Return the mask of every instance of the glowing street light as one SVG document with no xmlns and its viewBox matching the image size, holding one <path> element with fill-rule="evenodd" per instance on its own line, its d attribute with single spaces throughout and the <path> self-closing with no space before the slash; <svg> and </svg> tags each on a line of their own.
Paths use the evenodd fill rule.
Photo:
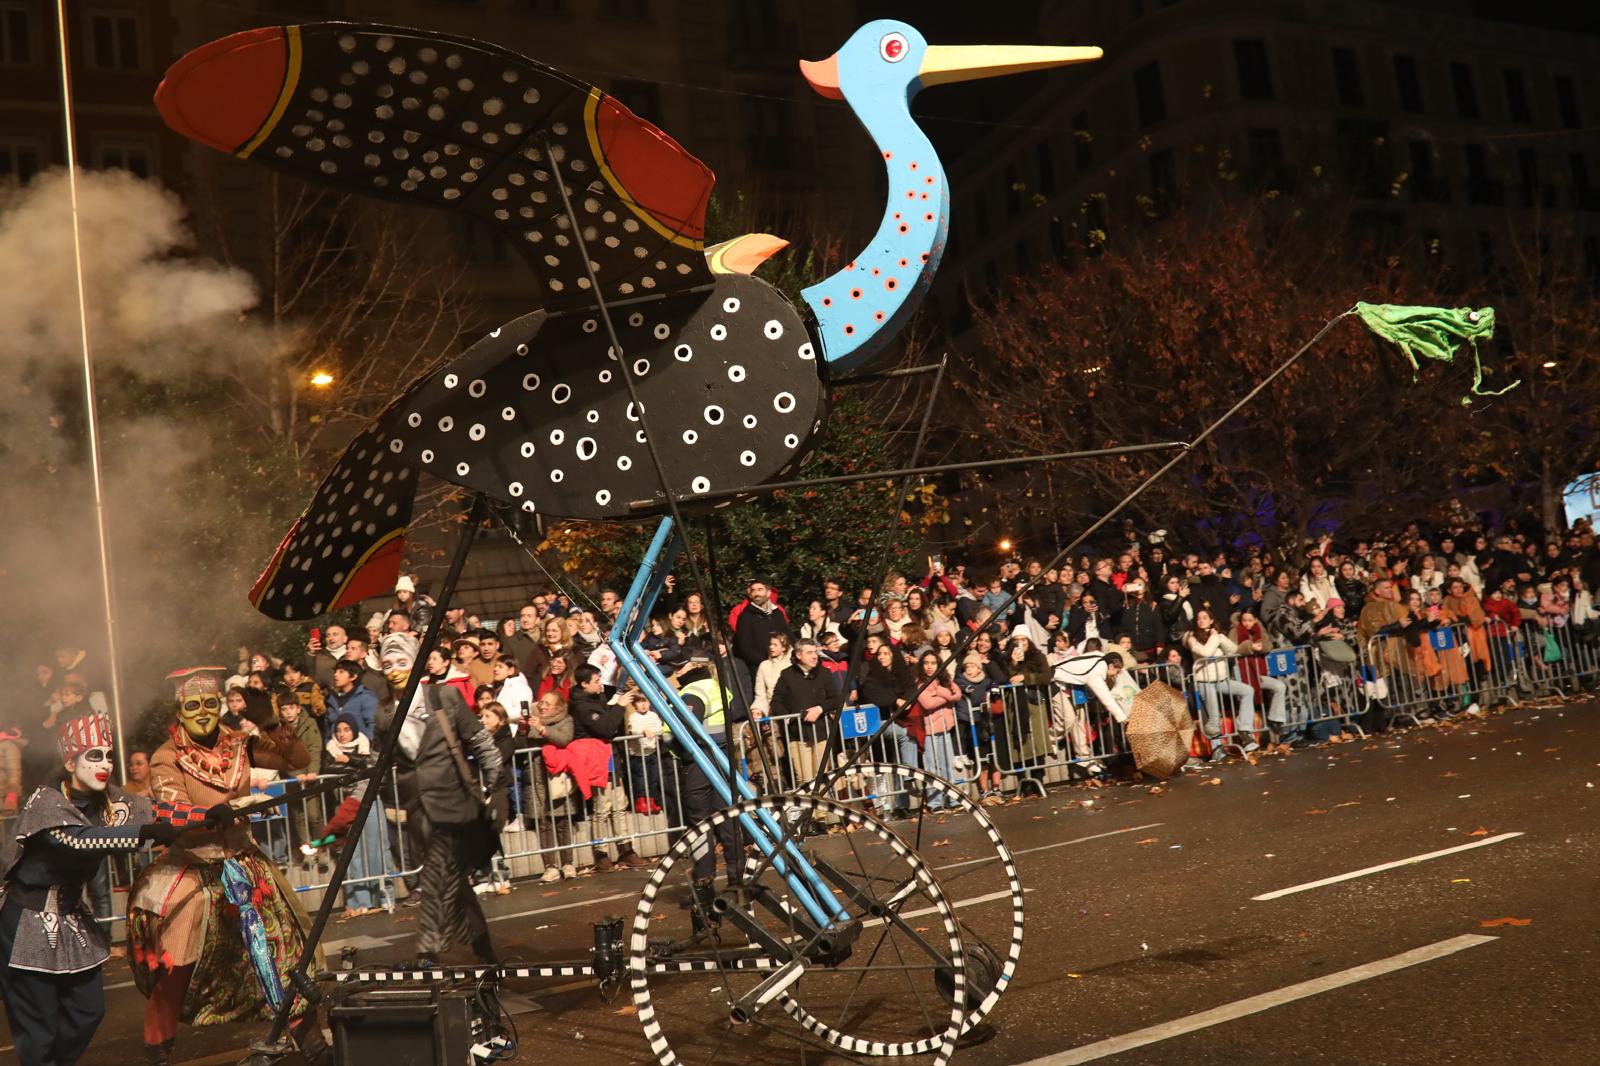
<svg viewBox="0 0 1600 1066">
<path fill-rule="evenodd" d="M 1545 369 L 1553 369 L 1558 365 L 1556 360 L 1553 359 L 1543 362 L 1542 367 Z"/>
<path fill-rule="evenodd" d="M 1012 549 L 1012 543 L 1010 539 L 1002 539 L 998 545 L 998 549 L 1003 553 L 1009 553 Z"/>
<path fill-rule="evenodd" d="M 309 381 L 312 386 L 322 388 L 330 386 L 334 383 L 334 377 L 328 372 L 324 370 L 316 370 L 311 375 Z"/>
</svg>

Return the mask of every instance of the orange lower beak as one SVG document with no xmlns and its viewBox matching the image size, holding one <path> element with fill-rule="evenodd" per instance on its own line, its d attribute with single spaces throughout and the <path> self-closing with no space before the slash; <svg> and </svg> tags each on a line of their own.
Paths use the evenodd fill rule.
<svg viewBox="0 0 1600 1066">
<path fill-rule="evenodd" d="M 844 95 L 840 87 L 837 52 L 824 60 L 818 61 L 801 60 L 799 64 L 801 72 L 814 91 L 825 97 L 842 100 Z"/>
</svg>

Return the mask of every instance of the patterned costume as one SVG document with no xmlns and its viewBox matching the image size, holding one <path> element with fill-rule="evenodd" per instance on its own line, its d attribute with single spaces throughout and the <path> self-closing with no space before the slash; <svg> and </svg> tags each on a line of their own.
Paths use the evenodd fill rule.
<svg viewBox="0 0 1600 1066">
<path fill-rule="evenodd" d="M 14 836 L 0 857 L 0 956 L 6 964 L 0 985 L 22 1066 L 72 1066 L 85 1051 L 105 1011 L 100 969 L 110 954 L 107 934 L 84 905 L 84 888 L 110 853 L 138 850 L 147 839 L 168 840 L 177 833 L 169 824 L 203 820 L 203 814 L 185 805 L 159 804 L 108 786 L 113 731 L 104 715 L 96 714 L 68 721 L 57 738 L 64 760 L 75 769 L 69 779 L 35 790 L 23 808 Z"/>
<path fill-rule="evenodd" d="M 140 873 L 130 892 L 129 945 L 135 982 L 147 998 L 145 1041 L 150 1062 L 168 1062 L 179 1021 L 199 1026 L 270 1018 L 282 993 L 283 979 L 304 946 L 307 920 L 292 891 L 272 862 L 257 849 L 246 822 L 236 822 L 221 830 L 201 828 L 185 833 L 163 856 Z M 213 806 L 248 796 L 252 765 L 292 773 L 305 764 L 293 765 L 278 733 L 249 735 L 221 729 L 217 674 L 196 671 L 175 673 L 180 720 L 151 758 L 150 785 L 156 800 Z"/>
</svg>

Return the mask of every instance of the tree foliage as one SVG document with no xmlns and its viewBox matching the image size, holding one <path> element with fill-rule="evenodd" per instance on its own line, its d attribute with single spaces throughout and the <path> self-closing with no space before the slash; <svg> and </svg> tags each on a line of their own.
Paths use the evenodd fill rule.
<svg viewBox="0 0 1600 1066">
<path fill-rule="evenodd" d="M 1423 248 L 1390 245 L 1360 227 L 1339 199 L 1321 192 L 1294 199 L 1218 187 L 1196 195 L 1168 216 L 1121 232 L 1070 271 L 1049 268 L 976 316 L 987 358 L 972 361 L 960 382 L 970 404 L 969 449 L 999 433 L 1025 449 L 1044 452 L 1145 442 L 1191 440 L 1280 365 L 1327 322 L 1359 301 L 1448 304 L 1450 279 Z M 1143 497 L 1134 512 L 1151 528 L 1176 523 L 1200 528 L 1216 542 L 1243 537 L 1290 541 L 1315 524 L 1338 520 L 1361 526 L 1412 513 L 1443 491 L 1441 460 L 1454 452 L 1461 424 L 1480 415 L 1458 404 L 1467 387 L 1460 367 L 1427 367 L 1415 386 L 1408 367 L 1351 321 L 1341 324 Z M 1064 469 L 1034 469 L 1000 485 L 994 502 L 1020 523 L 1038 508 L 1086 521 L 1113 504 L 1170 456 L 1159 452 Z M 972 490 L 998 487 L 983 479 L 968 479 Z"/>
</svg>

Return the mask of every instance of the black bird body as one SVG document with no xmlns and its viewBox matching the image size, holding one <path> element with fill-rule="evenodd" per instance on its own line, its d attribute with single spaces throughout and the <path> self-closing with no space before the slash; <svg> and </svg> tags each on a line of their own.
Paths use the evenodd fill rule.
<svg viewBox="0 0 1600 1066">
<path fill-rule="evenodd" d="M 662 515 L 668 509 L 617 359 L 596 311 L 537 311 L 500 327 L 457 358 L 417 380 L 350 446 L 280 550 L 258 589 L 260 608 L 278 618 L 303 619 L 318 616 L 357 573 L 405 532 L 419 472 L 425 472 L 543 517 L 600 520 Z M 828 398 L 813 344 L 793 306 L 760 278 L 718 275 L 713 288 L 613 309 L 624 358 L 652 425 L 672 427 L 654 442 L 676 496 L 759 484 L 790 471 L 823 426 Z M 354 545 L 373 545 L 359 558 Z"/>
</svg>

